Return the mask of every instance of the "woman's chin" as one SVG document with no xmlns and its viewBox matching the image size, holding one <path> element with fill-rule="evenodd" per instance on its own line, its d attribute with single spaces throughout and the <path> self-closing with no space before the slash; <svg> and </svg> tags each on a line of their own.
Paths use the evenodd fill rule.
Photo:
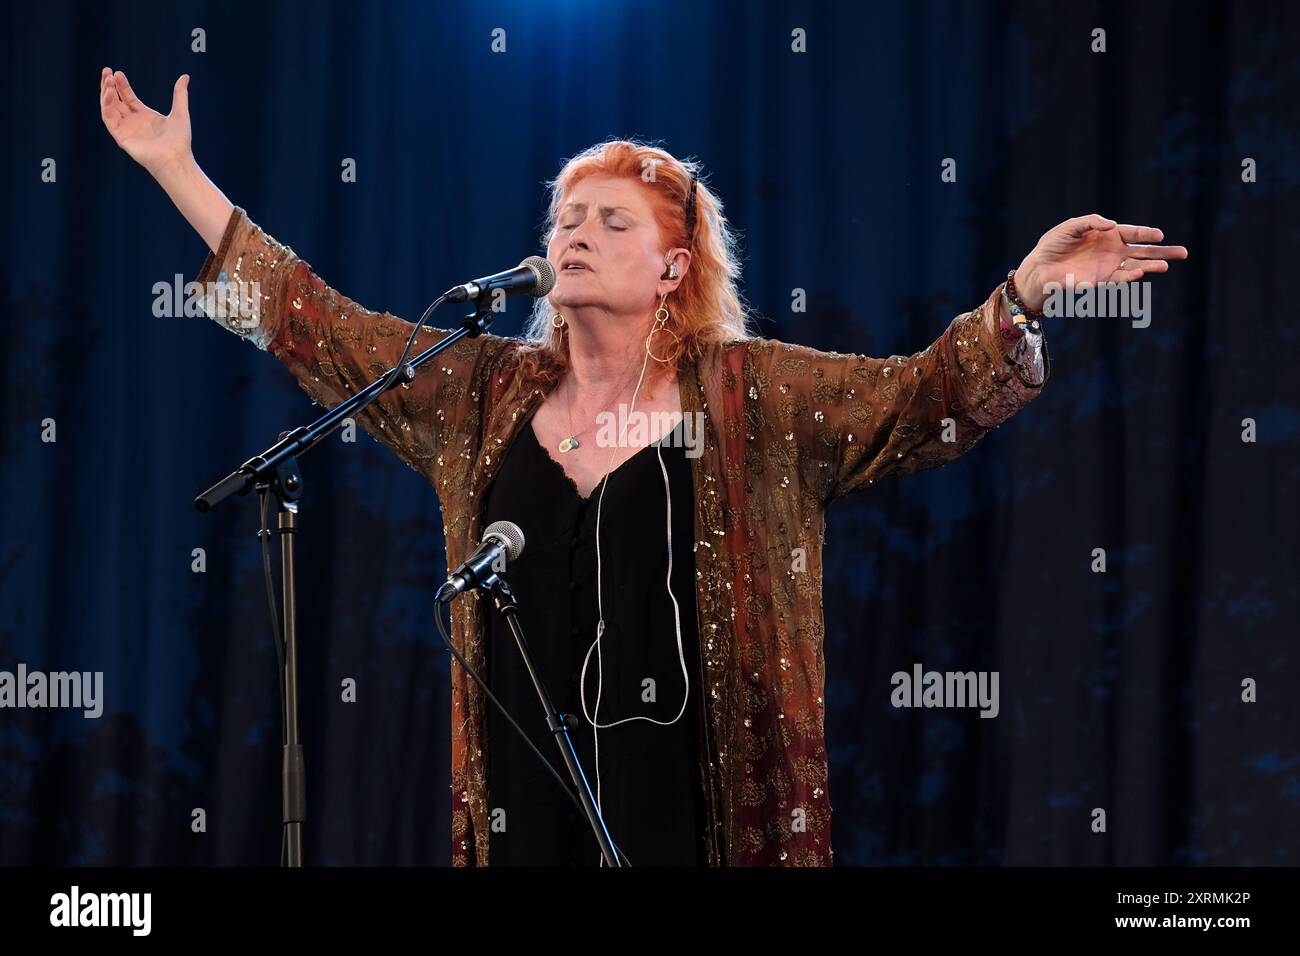
<svg viewBox="0 0 1300 956">
<path fill-rule="evenodd" d="M 599 304 L 597 297 L 587 294 L 575 289 L 561 289 L 557 288 L 549 297 L 551 303 L 558 308 L 582 308 Z"/>
</svg>

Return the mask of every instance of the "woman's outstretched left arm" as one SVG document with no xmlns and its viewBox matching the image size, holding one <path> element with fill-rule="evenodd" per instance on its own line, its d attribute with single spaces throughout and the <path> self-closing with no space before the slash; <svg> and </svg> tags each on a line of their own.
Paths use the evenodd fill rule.
<svg viewBox="0 0 1300 956">
<path fill-rule="evenodd" d="M 766 458 L 798 471 L 801 488 L 824 504 L 886 478 L 944 465 L 972 448 L 981 438 L 1036 398 L 1051 371 L 1042 334 L 1025 330 L 1023 311 L 1041 313 L 1055 284 L 1063 285 L 1134 282 L 1149 273 L 1167 271 L 1169 260 L 1187 258 L 1185 247 L 1156 245 L 1164 236 L 1157 228 L 1125 225 L 1094 215 L 1069 220 L 1048 231 L 1015 271 L 1014 291 L 1002 282 L 979 308 L 955 317 L 938 340 L 913 355 L 884 358 L 829 352 L 763 339 L 748 343 L 745 373 L 757 414 L 749 417 L 748 430 L 761 432 Z"/>
</svg>

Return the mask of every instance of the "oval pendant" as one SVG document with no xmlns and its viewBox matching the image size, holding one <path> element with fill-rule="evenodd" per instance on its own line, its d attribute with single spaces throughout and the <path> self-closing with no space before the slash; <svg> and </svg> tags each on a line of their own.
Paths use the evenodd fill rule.
<svg viewBox="0 0 1300 956">
<path fill-rule="evenodd" d="M 561 441 L 558 446 L 560 452 L 565 453 L 580 446 L 577 437 L 570 437 Z"/>
</svg>

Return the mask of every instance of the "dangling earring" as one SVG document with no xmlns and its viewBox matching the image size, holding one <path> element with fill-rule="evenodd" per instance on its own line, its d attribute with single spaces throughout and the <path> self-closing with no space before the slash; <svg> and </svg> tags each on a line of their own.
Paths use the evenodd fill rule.
<svg viewBox="0 0 1300 956">
<path fill-rule="evenodd" d="M 673 337 L 675 342 L 679 344 L 680 339 L 672 329 L 666 326 L 671 316 L 665 306 L 666 294 L 662 297 L 660 306 L 655 312 L 655 322 L 645 342 L 645 347 L 649 357 L 662 364 L 667 363 L 669 359 L 661 359 L 650 350 L 650 341 L 656 331 L 665 331 Z"/>
<path fill-rule="evenodd" d="M 551 322 L 552 327 L 556 329 L 562 329 L 566 325 L 566 321 L 562 314 L 557 311 L 552 317 Z"/>
</svg>

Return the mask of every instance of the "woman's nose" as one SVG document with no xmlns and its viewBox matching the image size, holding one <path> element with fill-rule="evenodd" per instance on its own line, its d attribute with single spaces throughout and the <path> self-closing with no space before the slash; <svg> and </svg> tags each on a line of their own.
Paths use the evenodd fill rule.
<svg viewBox="0 0 1300 956">
<path fill-rule="evenodd" d="M 570 231 L 568 246 L 570 248 L 581 249 L 585 250 L 590 247 L 586 239 L 587 227 L 592 222 L 588 219 L 585 219 Z"/>
</svg>

